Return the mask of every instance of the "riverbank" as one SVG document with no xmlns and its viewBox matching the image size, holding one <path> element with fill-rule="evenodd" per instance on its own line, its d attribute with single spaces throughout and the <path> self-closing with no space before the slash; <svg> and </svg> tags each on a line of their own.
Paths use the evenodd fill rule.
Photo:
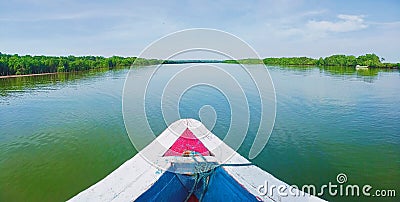
<svg viewBox="0 0 400 202">
<path fill-rule="evenodd" d="M 111 69 L 121 67 L 131 66 L 133 64 L 143 66 L 162 63 L 161 61 L 153 59 L 146 59 L 134 57 L 127 57 L 113 56 L 108 58 L 100 56 L 35 56 L 27 55 L 21 56 L 17 54 L 2 54 L 0 51 L 0 76 L 19 75 L 32 75 L 44 73 L 67 72 L 83 71 L 92 69 L 109 68 Z"/>
<path fill-rule="evenodd" d="M 56 72 L 52 72 L 54 73 L 46 73 L 32 74 L 16 75 L 10 75 L 4 76 L 0 76 L 0 79 L 11 78 L 26 77 L 36 76 L 47 75 L 53 75 L 58 73 Z"/>
</svg>

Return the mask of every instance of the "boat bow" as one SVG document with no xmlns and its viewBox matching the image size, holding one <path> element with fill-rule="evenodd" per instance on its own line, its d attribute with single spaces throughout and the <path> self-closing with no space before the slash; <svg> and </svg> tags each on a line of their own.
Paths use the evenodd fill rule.
<svg viewBox="0 0 400 202">
<path fill-rule="evenodd" d="M 290 195 L 283 197 L 277 193 L 262 194 L 259 189 L 260 185 L 268 184 L 275 187 L 284 186 L 288 191 L 289 185 L 265 171 L 254 165 L 227 145 L 211 132 L 199 121 L 192 119 L 181 119 L 172 124 L 151 143 L 141 151 L 102 180 L 70 199 L 70 201 L 186 201 L 227 201 L 231 200 L 260 201 L 324 201 L 321 199 L 298 190 L 296 196 Z"/>
</svg>

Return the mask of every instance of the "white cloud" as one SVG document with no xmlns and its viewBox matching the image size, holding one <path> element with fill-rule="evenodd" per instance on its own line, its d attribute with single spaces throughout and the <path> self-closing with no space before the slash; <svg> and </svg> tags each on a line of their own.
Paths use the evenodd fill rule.
<svg viewBox="0 0 400 202">
<path fill-rule="evenodd" d="M 359 30 L 367 28 L 367 24 L 364 21 L 364 16 L 360 15 L 345 15 L 341 14 L 337 16 L 339 20 L 334 22 L 332 21 L 317 21 L 313 20 L 309 21 L 306 25 L 307 28 L 314 31 L 327 32 L 347 32 Z"/>
<path fill-rule="evenodd" d="M 395 9 L 391 11 L 386 7 L 371 7 L 367 9 L 358 8 L 354 2 L 347 5 L 336 4 L 335 9 L 330 9 L 332 3 L 325 1 L 318 3 L 311 3 L 307 1 L 275 1 L 271 0 L 263 1 L 255 1 L 251 4 L 233 2 L 226 0 L 213 1 L 211 6 L 203 3 L 174 1 L 167 2 L 152 0 L 146 2 L 123 0 L 117 4 L 104 1 L 50 0 L 13 0 L 14 3 L 0 1 L 0 25 L 4 31 L 0 33 L 1 51 L 6 53 L 64 55 L 75 54 L 80 55 L 95 54 L 108 56 L 113 55 L 136 55 L 151 42 L 169 33 L 183 29 L 199 27 L 220 29 L 234 34 L 251 44 L 263 57 L 276 56 L 304 56 L 318 57 L 339 53 L 343 53 L 356 55 L 374 52 L 392 61 L 398 61 L 400 22 Z M 358 15 L 343 15 L 344 12 Z M 368 13 L 368 18 L 359 14 Z M 356 30 L 367 30 L 361 33 Z"/>
</svg>

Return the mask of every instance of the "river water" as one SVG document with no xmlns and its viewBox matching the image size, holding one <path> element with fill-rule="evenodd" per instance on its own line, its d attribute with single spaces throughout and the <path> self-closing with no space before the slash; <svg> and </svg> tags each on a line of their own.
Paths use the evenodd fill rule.
<svg viewBox="0 0 400 202">
<path fill-rule="evenodd" d="M 351 68 L 281 67 L 268 67 L 275 87 L 277 104 L 275 125 L 267 146 L 252 162 L 285 182 L 298 186 L 312 184 L 318 187 L 331 182 L 337 184 L 336 177 L 340 172 L 347 175 L 347 184 L 370 185 L 375 189 L 397 189 L 396 195 L 400 195 L 400 87 L 400 75 L 398 71 L 373 70 L 358 72 Z M 122 92 L 128 69 L 120 69 L 16 78 L 0 79 L 0 201 L 62 201 L 68 199 L 101 179 L 137 153 L 129 140 L 124 124 L 122 113 Z M 220 92 L 214 89 L 201 86 L 197 88 L 192 88 L 182 96 L 179 110 L 182 117 L 199 118 L 198 110 L 205 105 L 213 106 L 218 120 L 212 131 L 217 135 L 225 133 L 229 127 L 229 104 Z M 254 130 L 251 125 L 243 145 L 237 151 L 247 157 Z M 364 198 L 332 196 L 324 193 L 323 198 L 336 201 L 377 200 L 373 197 Z M 159 120 L 158 108 L 149 108 L 149 119 Z M 155 121 L 152 125 L 155 131 L 162 131 L 166 125 Z M 135 70 L 138 75 L 154 67 L 144 67 Z M 171 65 L 167 68 L 176 69 L 184 65 Z M 398 198 L 390 198 L 380 198 L 389 201 L 398 201 Z M 256 110 L 257 106 L 250 106 L 250 110 Z M 220 64 L 227 68 L 230 64 Z"/>
</svg>

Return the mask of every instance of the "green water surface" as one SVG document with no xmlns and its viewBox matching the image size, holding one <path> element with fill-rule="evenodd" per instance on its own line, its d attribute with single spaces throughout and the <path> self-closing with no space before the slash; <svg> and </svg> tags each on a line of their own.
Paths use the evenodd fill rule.
<svg viewBox="0 0 400 202">
<path fill-rule="evenodd" d="M 398 197 L 400 193 L 400 76 L 399 71 L 384 71 L 380 70 L 356 71 L 352 68 L 276 67 L 268 67 L 277 93 L 277 110 L 275 126 L 269 142 L 262 152 L 253 162 L 263 169 L 286 182 L 294 185 L 313 184 L 318 186 L 336 181 L 337 174 L 345 173 L 350 184 L 370 184 L 377 189 L 396 189 Z M 121 69 L 17 78 L 0 79 L 0 201 L 65 201 L 104 177 L 137 153 L 130 142 L 124 126 L 121 99 L 124 82 L 128 69 Z M 220 134 L 226 132 L 228 127 L 229 113 L 224 113 L 230 108 L 218 92 L 211 89 L 201 87 L 188 92 L 182 97 L 181 112 L 182 117 L 198 118 L 198 108 L 205 104 L 215 104 L 218 120 L 212 132 Z M 336 201 L 376 201 L 376 198 L 332 197 L 324 194 L 323 198 Z M 246 157 L 251 144 L 253 129 L 249 129 L 249 137 L 238 151 Z M 162 131 L 165 125 L 154 122 L 155 131 Z M 153 114 L 150 110 L 150 119 L 159 120 L 156 107 Z M 380 198 L 389 201 L 399 201 L 399 197 L 391 198 Z M 151 66 L 135 70 L 140 74 Z M 169 65 L 169 68 L 182 68 L 178 65 Z M 204 98 L 204 92 L 215 96 Z"/>
</svg>

